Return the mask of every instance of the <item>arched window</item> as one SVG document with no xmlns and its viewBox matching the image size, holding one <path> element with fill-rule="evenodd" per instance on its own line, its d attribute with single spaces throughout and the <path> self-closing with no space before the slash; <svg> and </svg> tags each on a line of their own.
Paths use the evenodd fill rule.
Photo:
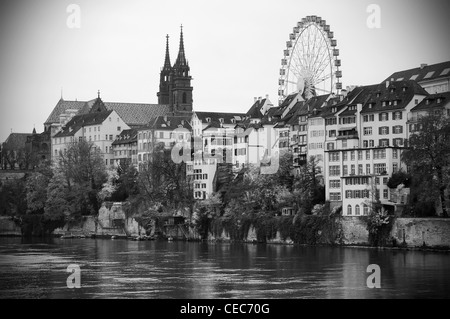
<svg viewBox="0 0 450 319">
<path fill-rule="evenodd" d="M 368 215 L 369 208 L 367 204 L 364 204 L 363 207 L 363 215 Z"/>
<path fill-rule="evenodd" d="M 352 215 L 352 206 L 349 204 L 347 207 L 347 215 Z"/>
<path fill-rule="evenodd" d="M 360 215 L 360 207 L 361 206 L 357 205 L 355 207 L 355 215 Z"/>
<path fill-rule="evenodd" d="M 182 96 L 182 103 L 187 103 L 187 95 L 185 91 Z"/>
</svg>

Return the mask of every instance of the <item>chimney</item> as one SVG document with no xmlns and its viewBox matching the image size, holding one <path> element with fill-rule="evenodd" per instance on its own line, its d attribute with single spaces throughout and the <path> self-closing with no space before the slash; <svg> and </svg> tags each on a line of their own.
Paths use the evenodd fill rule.
<svg viewBox="0 0 450 319">
<path fill-rule="evenodd" d="M 389 86 L 389 81 L 386 81 L 386 88 L 390 87 Z"/>
<path fill-rule="evenodd" d="M 265 98 L 268 100 L 269 99 L 269 95 L 267 94 L 266 93 Z"/>
<path fill-rule="evenodd" d="M 428 65 L 424 63 L 423 62 L 420 66 L 420 69 L 422 69 Z"/>
<path fill-rule="evenodd" d="M 255 102 L 259 99 L 257 97 L 254 97 L 254 102 Z"/>
</svg>

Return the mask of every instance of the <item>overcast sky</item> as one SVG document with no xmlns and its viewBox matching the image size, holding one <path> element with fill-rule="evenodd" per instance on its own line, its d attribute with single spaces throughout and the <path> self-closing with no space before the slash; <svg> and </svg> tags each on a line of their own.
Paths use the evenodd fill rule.
<svg viewBox="0 0 450 319">
<path fill-rule="evenodd" d="M 278 74 L 287 40 L 297 22 L 308 15 L 316 15 L 326 19 L 338 42 L 342 64 L 343 86 L 372 84 L 380 82 L 396 71 L 416 67 L 423 63 L 433 64 L 450 60 L 449 25 L 450 0 L 316 0 L 312 1 L 296 0 L 187 0 L 144 1 L 132 0 L 1 0 L 0 5 L 0 141 L 4 141 L 11 132 L 31 132 L 34 126 L 38 132 L 43 131 L 43 124 L 61 96 L 61 87 L 66 100 L 89 100 L 95 98 L 100 89 L 103 101 L 157 103 L 159 72 L 164 60 L 166 34 L 170 35 L 171 63 L 175 62 L 179 44 L 180 24 L 184 26 L 185 49 L 193 78 L 194 110 L 245 112 L 253 103 L 253 97 L 269 95 L 271 101 L 277 105 Z M 373 3 L 381 8 L 381 28 L 367 27 L 367 7 Z M 81 10 L 80 28 L 68 28 L 67 21 L 70 15 L 66 8 L 71 4 L 77 4 Z"/>
</svg>

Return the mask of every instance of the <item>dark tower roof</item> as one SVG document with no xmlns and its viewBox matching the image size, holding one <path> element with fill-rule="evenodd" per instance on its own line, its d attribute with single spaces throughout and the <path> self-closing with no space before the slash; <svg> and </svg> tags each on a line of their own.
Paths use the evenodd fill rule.
<svg viewBox="0 0 450 319">
<path fill-rule="evenodd" d="M 169 52 L 169 35 L 166 35 L 166 49 L 164 65 L 163 70 L 167 70 L 170 71 L 171 69 L 170 57 Z"/>
<path fill-rule="evenodd" d="M 185 56 L 184 45 L 183 32 L 182 27 L 181 25 L 180 42 L 178 56 L 175 63 L 174 67 L 186 66 L 187 64 L 186 58 Z"/>
</svg>

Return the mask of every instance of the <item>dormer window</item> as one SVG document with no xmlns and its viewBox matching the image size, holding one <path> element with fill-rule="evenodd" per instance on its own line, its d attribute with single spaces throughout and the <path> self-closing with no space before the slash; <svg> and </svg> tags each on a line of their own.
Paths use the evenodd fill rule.
<svg viewBox="0 0 450 319">
<path fill-rule="evenodd" d="M 378 98 L 381 96 L 381 92 L 377 92 L 376 95 L 377 99 Z"/>
<path fill-rule="evenodd" d="M 237 121 L 233 118 L 232 120 L 231 118 L 231 123 L 235 124 L 236 122 Z"/>
<path fill-rule="evenodd" d="M 428 98 L 425 103 L 427 104 L 425 105 L 429 105 L 430 101 Z"/>
<path fill-rule="evenodd" d="M 395 106 L 398 104 L 397 100 L 394 100 L 393 103 L 394 107 Z"/>
<path fill-rule="evenodd" d="M 219 121 L 220 123 L 224 123 L 224 119 L 223 118 L 219 118 Z"/>
<path fill-rule="evenodd" d="M 338 108 L 334 107 L 332 109 L 332 113 L 336 113 L 337 109 Z"/>
<path fill-rule="evenodd" d="M 206 122 L 210 123 L 211 122 L 211 118 L 207 117 L 209 118 L 206 118 Z"/>
<path fill-rule="evenodd" d="M 382 101 L 382 105 L 383 107 L 386 106 L 386 101 Z"/>
<path fill-rule="evenodd" d="M 437 98 L 437 103 L 441 103 L 442 101 L 442 99 L 441 98 Z"/>
<path fill-rule="evenodd" d="M 395 87 L 391 86 L 393 87 L 390 87 L 390 93 L 394 93 L 395 91 Z"/>
<path fill-rule="evenodd" d="M 403 86 L 402 89 L 403 92 L 406 92 L 407 88 L 406 86 Z"/>
</svg>

